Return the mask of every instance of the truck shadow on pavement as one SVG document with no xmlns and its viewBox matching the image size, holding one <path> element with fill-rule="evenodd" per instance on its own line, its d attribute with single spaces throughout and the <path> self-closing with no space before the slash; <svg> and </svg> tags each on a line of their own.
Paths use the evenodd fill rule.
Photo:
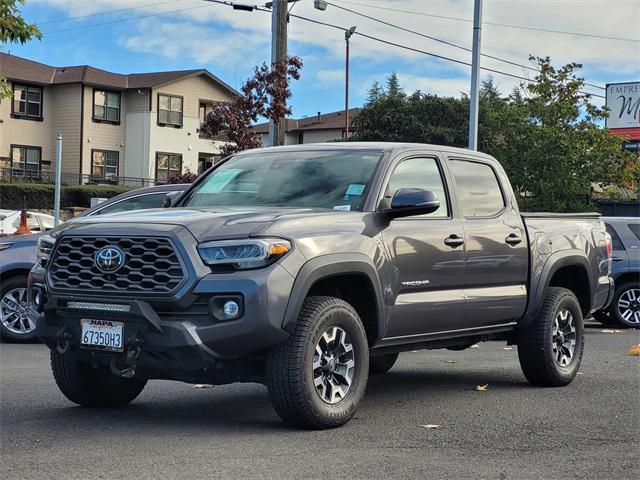
<svg viewBox="0 0 640 480">
<path fill-rule="evenodd" d="M 148 390 L 129 406 L 114 410 L 77 407 L 71 407 L 49 412 L 51 420 L 63 422 L 67 428 L 72 425 L 85 425 L 87 421 L 109 424 L 114 433 L 120 430 L 129 431 L 138 429 L 166 433 L 174 432 L 180 435 L 209 434 L 225 431 L 252 433 L 265 433 L 275 430 L 292 430 L 278 420 L 270 404 L 266 387 L 254 384 L 219 386 L 209 389 L 177 390 L 173 387 L 169 393 L 160 385 L 149 382 Z M 404 407 L 437 408 L 447 402 L 447 398 L 463 394 L 478 395 L 474 390 L 477 384 L 489 383 L 491 390 L 502 392 L 531 388 L 520 374 L 515 374 L 511 368 L 477 371 L 456 371 L 412 370 L 397 367 L 386 374 L 371 376 L 361 410 L 372 416 L 376 416 L 395 402 L 402 403 Z"/>
</svg>

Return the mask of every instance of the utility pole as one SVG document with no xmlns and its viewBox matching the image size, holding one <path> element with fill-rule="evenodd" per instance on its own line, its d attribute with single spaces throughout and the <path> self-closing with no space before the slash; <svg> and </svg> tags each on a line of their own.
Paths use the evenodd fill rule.
<svg viewBox="0 0 640 480">
<path fill-rule="evenodd" d="M 477 150 L 478 127 L 479 93 L 480 75 L 481 32 L 482 16 L 482 0 L 474 0 L 473 48 L 472 55 L 471 89 L 470 104 L 469 129 L 469 139 L 468 148 L 471 150 Z"/>
<path fill-rule="evenodd" d="M 274 0 L 272 3 L 272 44 L 271 59 L 272 67 L 279 63 L 286 61 L 287 53 L 287 21 L 288 13 L 287 8 L 288 0 Z M 285 141 L 286 119 L 283 117 L 278 119 L 277 124 L 272 118 L 269 125 L 269 146 L 275 146 L 284 145 Z"/>
<path fill-rule="evenodd" d="M 345 140 L 348 140 L 349 132 L 349 61 L 350 63 L 349 54 L 350 39 L 356 29 L 356 25 L 349 28 L 351 29 L 345 31 L 346 52 L 345 53 L 346 64 L 345 67 L 346 72 L 345 85 Z"/>
<path fill-rule="evenodd" d="M 54 227 L 58 226 L 60 222 L 60 210 L 61 188 L 61 174 L 62 152 L 62 145 L 63 137 L 59 132 L 56 137 L 56 153 L 55 174 L 54 197 Z"/>
</svg>

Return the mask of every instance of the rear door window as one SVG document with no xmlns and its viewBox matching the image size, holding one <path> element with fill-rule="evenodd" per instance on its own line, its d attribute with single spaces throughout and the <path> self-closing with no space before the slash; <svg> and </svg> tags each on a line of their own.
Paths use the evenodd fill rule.
<svg viewBox="0 0 640 480">
<path fill-rule="evenodd" d="M 640 223 L 635 223 L 631 224 L 628 224 L 628 227 L 638 240 L 640 240 Z"/>
<path fill-rule="evenodd" d="M 454 160 L 450 162 L 456 185 L 456 196 L 463 214 L 466 218 L 481 217 L 492 217 L 497 215 L 506 207 L 501 187 L 494 170 L 490 165 L 473 161 L 461 160 Z"/>
</svg>

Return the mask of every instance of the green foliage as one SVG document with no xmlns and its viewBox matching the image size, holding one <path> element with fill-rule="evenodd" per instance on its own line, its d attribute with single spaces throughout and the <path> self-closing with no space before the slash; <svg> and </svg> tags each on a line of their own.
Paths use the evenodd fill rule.
<svg viewBox="0 0 640 480">
<path fill-rule="evenodd" d="M 16 183 L 12 184 L 0 184 L 0 208 L 13 210 L 25 208 L 30 209 L 53 209 L 54 199 L 54 186 L 45 184 Z M 109 198 L 132 189 L 127 187 L 104 185 L 85 185 L 81 186 L 62 186 L 61 191 L 61 207 L 90 207 L 91 198 Z"/>
<path fill-rule="evenodd" d="M 585 82 L 577 74 L 581 65 L 569 64 L 557 69 L 553 67 L 549 58 L 533 58 L 540 72 L 534 82 L 515 88 L 508 97 L 502 97 L 491 78 L 483 82 L 480 94 L 479 133 L 479 150 L 491 154 L 501 162 L 510 178 L 522 210 L 573 211 L 593 209 L 590 186 L 595 183 L 603 186 L 632 184 L 638 177 L 640 162 L 636 155 L 621 150 L 622 140 L 599 126 L 607 114 L 606 109 L 595 106 L 589 97 L 581 93 Z M 403 93 L 396 76 L 391 75 L 384 90 L 375 83 L 369 93 L 369 100 L 352 124 L 356 134 L 349 140 L 415 142 L 467 147 L 469 97 L 453 98 L 430 95 L 417 91 L 410 95 Z"/>
<path fill-rule="evenodd" d="M 9 43 L 17 43 L 24 44 L 33 38 L 42 39 L 42 34 L 38 27 L 34 24 L 29 24 L 20 16 L 19 6 L 25 4 L 26 0 L 0 0 L 0 46 Z M 4 77 L 0 74 L 0 99 L 9 97 L 11 94 L 10 86 Z"/>
</svg>

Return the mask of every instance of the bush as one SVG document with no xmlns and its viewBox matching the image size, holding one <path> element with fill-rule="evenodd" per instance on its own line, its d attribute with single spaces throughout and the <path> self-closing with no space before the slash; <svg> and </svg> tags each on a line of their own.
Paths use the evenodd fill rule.
<svg viewBox="0 0 640 480">
<path fill-rule="evenodd" d="M 18 184 L 0 184 L 0 208 L 12 210 L 21 209 L 54 209 L 54 185 L 20 183 Z M 83 185 L 81 186 L 62 186 L 61 191 L 61 208 L 74 207 L 90 207 L 92 197 L 109 198 L 132 189 L 128 187 L 105 185 Z"/>
</svg>

